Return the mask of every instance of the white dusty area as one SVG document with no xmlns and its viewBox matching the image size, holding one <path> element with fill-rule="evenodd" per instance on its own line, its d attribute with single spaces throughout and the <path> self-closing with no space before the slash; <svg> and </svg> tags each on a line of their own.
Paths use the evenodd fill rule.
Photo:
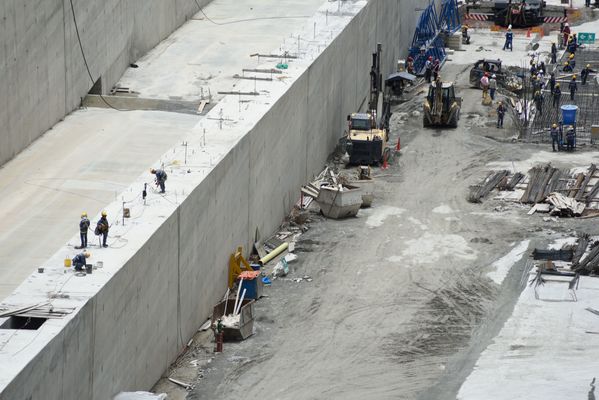
<svg viewBox="0 0 599 400">
<path fill-rule="evenodd" d="M 559 163 L 570 166 L 573 168 L 580 167 L 584 169 L 594 163 L 599 163 L 599 153 L 594 151 L 576 152 L 566 153 L 568 152 L 561 152 L 557 154 L 553 152 L 544 150 L 533 153 L 529 158 L 524 160 L 504 161 L 494 161 L 487 164 L 488 167 L 492 169 L 506 169 L 515 172 L 521 172 L 525 173 L 535 166 L 542 164 L 559 162 Z"/>
<path fill-rule="evenodd" d="M 367 210 L 364 210 L 360 213 L 367 215 L 366 225 L 372 228 L 375 228 L 380 226 L 384 223 L 387 218 L 394 216 L 399 216 L 406 210 L 401 208 L 390 206 L 385 205 L 383 206 L 375 206 Z"/>
<path fill-rule="evenodd" d="M 47 260 L 74 234 L 78 235 L 80 214 L 85 211 L 93 218 L 107 203 L 121 198 L 121 192 L 168 149 L 187 135 L 200 118 L 189 115 L 144 111 L 122 112 L 106 109 L 88 109 L 78 111 L 68 116 L 45 135 L 0 169 L 0 288 L 0 299 L 4 299 L 38 267 L 47 265 Z M 74 255 L 73 246 L 79 245 L 79 239 L 73 238 L 60 254 L 65 257 Z M 142 190 L 141 183 L 123 193 L 127 199 Z M 94 253 L 98 242 L 93 233 L 89 232 L 88 238 Z M 151 177 L 147 172 L 144 177 L 146 182 L 151 182 Z M 92 229 L 97 221 L 92 218 Z"/>
<path fill-rule="evenodd" d="M 513 247 L 511 251 L 503 257 L 493 263 L 491 267 L 495 269 L 486 275 L 497 284 L 501 285 L 512 267 L 519 261 L 521 260 L 524 254 L 527 250 L 531 240 L 524 240 L 517 245 Z"/>
<path fill-rule="evenodd" d="M 173 34 L 137 62 L 138 68 L 129 68 L 116 85 L 128 88 L 145 98 L 197 100 L 203 95 L 207 99 L 210 92 L 213 99 L 223 98 L 216 92 L 239 90 L 241 79 L 232 78 L 236 74 L 243 75 L 242 68 L 255 68 L 265 60 L 249 56 L 255 53 L 265 54 L 280 53 L 284 43 L 290 43 L 289 52 L 297 53 L 297 33 L 320 7 L 325 0 L 286 0 L 276 1 L 250 0 L 215 0 L 205 7 Z M 317 31 L 330 30 L 324 20 L 314 20 Z M 308 35 L 300 34 L 300 46 L 305 47 L 307 40 L 314 41 L 314 34 Z M 244 75 L 268 78 L 271 74 L 255 73 L 251 72 Z M 276 60 L 270 67 L 284 60 Z M 275 80 L 282 75 L 274 75 Z M 263 82 L 258 82 L 258 86 L 263 86 Z"/>
<path fill-rule="evenodd" d="M 576 294 L 578 301 L 573 301 L 566 282 L 548 282 L 538 289 L 539 299 L 535 298 L 534 287 L 527 286 L 521 294 L 513 313 L 491 345 L 483 352 L 474 369 L 459 391 L 458 400 L 476 400 L 484 398 L 498 400 L 526 399 L 530 400 L 553 399 L 586 399 L 591 388 L 590 383 L 596 377 L 599 366 L 599 316 L 590 312 L 586 308 L 599 309 L 599 278 L 582 277 Z"/>
</svg>

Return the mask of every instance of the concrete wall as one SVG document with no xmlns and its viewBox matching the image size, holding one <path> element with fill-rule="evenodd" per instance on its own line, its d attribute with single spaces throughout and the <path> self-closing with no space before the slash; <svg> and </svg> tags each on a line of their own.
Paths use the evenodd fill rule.
<svg viewBox="0 0 599 400">
<path fill-rule="evenodd" d="M 418 15 L 417 7 L 426 5 L 429 0 L 370 0 L 365 7 L 257 123 L 233 148 L 120 270 L 16 377 L 0 395 L 0 399 L 108 399 L 119 391 L 151 387 L 210 312 L 212 307 L 222 296 L 226 286 L 228 256 L 240 243 L 247 247 L 252 243 L 256 227 L 264 235 L 271 233 L 281 222 L 299 196 L 299 187 L 314 173 L 318 173 L 346 126 L 345 116 L 359 108 L 368 94 L 370 55 L 378 42 L 383 44 L 383 75 L 392 71 L 398 57 L 405 56 Z"/>
<path fill-rule="evenodd" d="M 92 83 L 85 68 L 75 30 L 70 0 L 3 0 L 0 4 L 0 166 L 13 157 L 79 105 L 81 100 L 92 87 Z M 94 79 L 102 78 L 103 92 L 108 91 L 120 77 L 128 65 L 143 55 L 198 11 L 195 0 L 72 0 L 84 50 Z M 200 5 L 207 4 L 211 0 L 198 0 Z"/>
</svg>

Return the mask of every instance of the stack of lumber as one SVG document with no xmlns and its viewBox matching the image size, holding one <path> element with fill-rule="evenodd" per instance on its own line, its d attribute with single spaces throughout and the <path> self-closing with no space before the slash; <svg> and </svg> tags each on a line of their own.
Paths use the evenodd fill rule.
<svg viewBox="0 0 599 400">
<path fill-rule="evenodd" d="M 498 187 L 499 190 L 509 191 L 513 191 L 518 183 L 519 183 L 524 179 L 525 175 L 519 172 L 518 172 L 511 176 L 511 178 L 506 176 L 499 184 Z"/>
<path fill-rule="evenodd" d="M 491 171 L 482 183 L 478 185 L 471 186 L 469 194 L 467 200 L 472 203 L 480 203 L 485 196 L 486 196 L 505 179 L 506 179 L 509 174 L 508 170 L 503 170 L 499 171 Z M 516 182 L 514 186 L 518 183 Z"/>
<path fill-rule="evenodd" d="M 580 259 L 580 261 L 572 265 L 574 271 L 583 275 L 594 274 L 599 274 L 599 242 L 594 242 L 591 246 L 590 252 Z"/>
<path fill-rule="evenodd" d="M 585 209 L 586 205 L 575 200 L 575 199 L 567 197 L 557 192 L 553 192 L 546 198 L 547 202 L 553 206 L 553 208 L 551 211 L 551 215 L 557 215 L 561 217 L 576 217 L 581 216 Z"/>
<path fill-rule="evenodd" d="M 530 178 L 529 183 L 524 193 L 521 198 L 521 202 L 532 204 L 542 202 L 552 193 L 555 192 L 561 193 L 567 191 L 567 185 L 570 178 L 570 171 L 567 169 L 557 169 L 548 164 L 547 165 L 534 167 L 529 171 Z"/>
</svg>

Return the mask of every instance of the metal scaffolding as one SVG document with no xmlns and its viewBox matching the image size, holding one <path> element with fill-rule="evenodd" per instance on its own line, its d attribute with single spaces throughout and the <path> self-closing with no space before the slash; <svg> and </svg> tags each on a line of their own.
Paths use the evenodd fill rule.
<svg viewBox="0 0 599 400">
<path fill-rule="evenodd" d="M 425 63 L 429 56 L 435 59 L 439 59 L 442 64 L 445 61 L 447 56 L 444 47 L 444 42 L 442 33 L 439 25 L 440 19 L 438 18 L 433 2 L 423 12 L 420 17 L 415 32 L 409 54 L 414 59 L 414 68 L 417 75 L 423 75 Z"/>
<path fill-rule="evenodd" d="M 577 145 L 591 143 L 591 127 L 599 124 L 599 84 L 597 80 L 597 75 L 593 74 L 587 79 L 586 84 L 582 86 L 581 71 L 587 64 L 591 64 L 593 69 L 597 71 L 597 60 L 599 60 L 599 51 L 580 49 L 575 53 L 576 67 L 573 73 L 562 72 L 562 67 L 567 58 L 569 53 L 565 53 L 556 70 L 556 79 L 560 84 L 562 92 L 558 103 L 553 106 L 553 96 L 548 85 L 543 91 L 543 113 L 536 112 L 528 130 L 527 140 L 538 142 L 551 142 L 550 129 L 553 123 L 560 125 L 562 121 L 561 106 L 570 104 L 578 106 L 576 129 L 576 139 Z M 570 98 L 570 93 L 568 85 L 574 73 L 577 77 L 577 91 L 572 102 Z"/>
</svg>

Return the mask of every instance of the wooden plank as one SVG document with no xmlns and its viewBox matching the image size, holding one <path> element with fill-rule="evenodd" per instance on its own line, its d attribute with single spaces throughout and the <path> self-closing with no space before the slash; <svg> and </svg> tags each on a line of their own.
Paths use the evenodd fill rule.
<svg viewBox="0 0 599 400">
<path fill-rule="evenodd" d="M 597 169 L 595 164 L 591 164 L 589 171 L 586 176 L 576 195 L 575 199 L 579 201 L 581 200 L 585 192 L 587 186 L 589 182 L 592 178 L 594 174 L 596 169 Z"/>
<path fill-rule="evenodd" d="M 585 177 L 586 176 L 582 173 L 578 173 L 580 174 L 577 174 L 575 183 L 574 188 L 573 188 L 569 191 L 568 196 L 569 197 L 574 198 L 577 193 L 580 189 L 582 183 Z"/>
</svg>

